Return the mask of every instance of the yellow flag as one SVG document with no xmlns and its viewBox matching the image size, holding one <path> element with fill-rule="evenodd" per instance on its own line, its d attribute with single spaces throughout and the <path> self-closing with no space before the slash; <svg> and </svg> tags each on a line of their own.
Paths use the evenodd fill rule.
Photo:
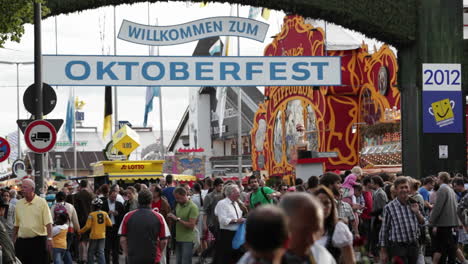
<svg viewBox="0 0 468 264">
<path fill-rule="evenodd" d="M 270 16 L 270 9 L 266 8 L 262 8 L 262 12 L 261 16 L 266 20 L 268 20 Z"/>
<path fill-rule="evenodd" d="M 204 1 L 200 3 L 200 4 L 201 9 L 202 7 L 206 7 L 208 4 L 209 3 Z"/>
</svg>

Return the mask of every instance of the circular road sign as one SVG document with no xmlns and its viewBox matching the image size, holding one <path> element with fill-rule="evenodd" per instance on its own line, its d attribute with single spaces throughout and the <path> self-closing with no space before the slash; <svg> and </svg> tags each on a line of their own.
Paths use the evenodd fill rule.
<svg viewBox="0 0 468 264">
<path fill-rule="evenodd" d="M 57 96 L 55 90 L 49 85 L 43 82 L 43 115 L 47 115 L 48 114 L 55 108 L 57 101 Z M 34 115 L 35 111 L 34 107 L 35 105 L 35 86 L 36 85 L 32 84 L 26 90 L 23 97 L 23 102 L 25 107 L 27 111 Z"/>
<path fill-rule="evenodd" d="M 11 150 L 10 146 L 8 142 L 5 138 L 0 137 L 0 162 L 2 162 L 6 160 L 9 156 Z"/>
<path fill-rule="evenodd" d="M 23 160 L 19 159 L 18 159 L 13 162 L 12 167 L 13 174 L 17 176 L 22 176 L 26 175 L 26 166 Z"/>
<path fill-rule="evenodd" d="M 26 129 L 24 134 L 25 136 L 25 142 L 29 149 L 30 149 L 34 152 L 39 153 L 44 153 L 50 151 L 55 145 L 57 138 L 56 130 L 52 124 L 44 120 L 37 120 L 30 123 Z"/>
</svg>

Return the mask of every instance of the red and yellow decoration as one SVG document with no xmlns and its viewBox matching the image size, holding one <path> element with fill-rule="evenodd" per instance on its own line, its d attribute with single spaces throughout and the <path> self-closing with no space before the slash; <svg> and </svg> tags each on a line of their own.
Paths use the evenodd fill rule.
<svg viewBox="0 0 468 264">
<path fill-rule="evenodd" d="M 270 176 L 280 176 L 286 178 L 294 177 L 297 158 L 296 144 L 299 135 L 295 128 L 299 123 L 305 127 L 305 138 L 311 150 L 322 152 L 338 152 L 338 158 L 328 158 L 325 164 L 326 170 L 349 169 L 359 163 L 358 151 L 360 143 L 359 124 L 373 124 L 385 121 L 385 109 L 400 108 L 400 95 L 396 85 L 396 75 L 398 68 L 395 55 L 387 45 L 382 46 L 379 50 L 370 55 L 366 44 L 355 50 L 325 51 L 323 30 L 306 23 L 301 16 L 285 16 L 282 30 L 265 49 L 264 56 L 341 56 L 342 86 L 331 86 L 317 87 L 305 86 L 265 87 L 265 102 L 260 105 L 254 119 L 254 124 L 251 134 L 253 148 L 252 152 L 253 170 L 267 170 Z"/>
</svg>

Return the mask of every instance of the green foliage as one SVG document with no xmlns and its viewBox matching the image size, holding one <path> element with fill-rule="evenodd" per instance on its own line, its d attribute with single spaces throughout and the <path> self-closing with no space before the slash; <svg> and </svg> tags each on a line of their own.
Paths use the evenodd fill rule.
<svg viewBox="0 0 468 264">
<path fill-rule="evenodd" d="M 6 41 L 12 41 L 19 42 L 21 38 L 24 33 L 24 23 L 33 23 L 33 17 L 34 11 L 33 4 L 34 2 L 30 0 L 0 0 L 0 14 L 2 14 L 0 17 L 0 47 L 2 47 Z M 50 11 L 47 7 L 43 5 L 42 8 L 42 15 L 44 16 Z M 37 2 L 43 2 L 45 1 L 39 0 Z"/>
</svg>

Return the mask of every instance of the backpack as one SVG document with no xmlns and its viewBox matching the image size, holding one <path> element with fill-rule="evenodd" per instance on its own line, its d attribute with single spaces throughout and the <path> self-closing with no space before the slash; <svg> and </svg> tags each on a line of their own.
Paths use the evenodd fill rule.
<svg viewBox="0 0 468 264">
<path fill-rule="evenodd" d="M 67 210 L 65 206 L 65 203 L 56 203 L 54 209 L 53 214 L 54 212 L 53 216 L 54 214 L 54 220 L 58 215 L 62 214 L 66 214 L 68 217 L 68 213 Z"/>
<path fill-rule="evenodd" d="M 265 187 L 259 187 L 261 192 L 266 200 L 270 203 L 271 199 L 267 196 L 263 188 Z M 252 205 L 252 199 L 251 199 L 253 192 L 251 192 L 249 196 L 249 202 L 251 206 L 252 207 L 254 208 L 259 205 Z"/>
</svg>

